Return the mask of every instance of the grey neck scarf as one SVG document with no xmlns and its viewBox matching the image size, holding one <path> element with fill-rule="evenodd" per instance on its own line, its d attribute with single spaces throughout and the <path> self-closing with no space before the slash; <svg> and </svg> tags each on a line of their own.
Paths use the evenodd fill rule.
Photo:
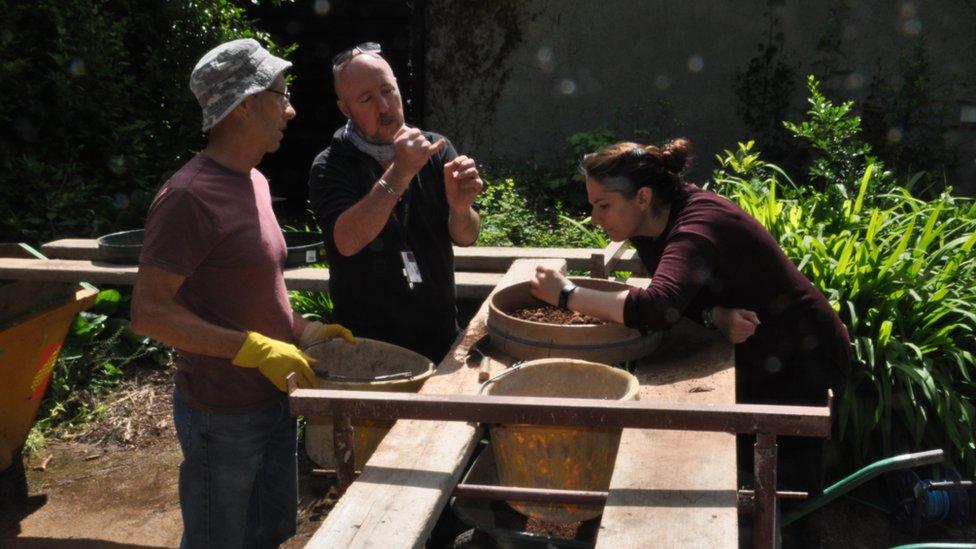
<svg viewBox="0 0 976 549">
<path fill-rule="evenodd" d="M 360 151 L 373 158 L 380 163 L 389 162 L 393 160 L 395 155 L 395 149 L 393 144 L 379 144 L 368 142 L 360 133 L 351 120 L 348 120 L 343 130 L 343 137 L 349 139 L 354 146 Z"/>
</svg>

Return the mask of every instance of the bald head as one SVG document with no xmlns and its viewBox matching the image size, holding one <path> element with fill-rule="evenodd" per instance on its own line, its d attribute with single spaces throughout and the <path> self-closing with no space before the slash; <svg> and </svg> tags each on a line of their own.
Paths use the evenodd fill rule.
<svg viewBox="0 0 976 549">
<path fill-rule="evenodd" d="M 366 139 L 375 143 L 393 143 L 393 137 L 404 121 L 402 103 L 396 79 L 389 64 L 381 56 L 367 52 L 355 55 L 345 63 L 333 69 L 335 90 L 338 98 L 337 105 L 341 112 L 354 123 Z"/>
</svg>

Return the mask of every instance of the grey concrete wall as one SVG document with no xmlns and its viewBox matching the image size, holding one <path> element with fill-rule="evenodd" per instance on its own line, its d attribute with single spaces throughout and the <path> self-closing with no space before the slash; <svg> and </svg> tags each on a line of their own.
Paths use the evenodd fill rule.
<svg viewBox="0 0 976 549">
<path fill-rule="evenodd" d="M 691 175 L 700 179 L 709 172 L 714 155 L 750 136 L 736 109 L 738 102 L 731 83 L 736 70 L 744 70 L 766 38 L 773 18 L 784 36 L 782 58 L 796 73 L 795 91 L 791 100 L 795 119 L 805 106 L 804 76 L 810 72 L 825 76 L 828 89 L 856 100 L 864 99 L 875 74 L 893 75 L 900 57 L 909 51 L 919 34 L 924 35 L 932 55 L 932 67 L 952 100 L 951 116 L 957 124 L 948 142 L 961 156 L 958 186 L 973 188 L 976 124 L 959 120 L 974 115 L 976 77 L 976 4 L 963 0 L 919 2 L 866 1 L 692 0 L 683 3 L 633 0 L 571 1 L 545 0 L 476 2 L 428 1 L 427 126 L 451 136 L 460 149 L 483 159 L 512 158 L 547 163 L 566 162 L 565 139 L 574 133 L 607 126 L 626 138 L 650 136 L 652 142 L 679 135 L 690 138 L 696 147 L 696 168 Z"/>
</svg>

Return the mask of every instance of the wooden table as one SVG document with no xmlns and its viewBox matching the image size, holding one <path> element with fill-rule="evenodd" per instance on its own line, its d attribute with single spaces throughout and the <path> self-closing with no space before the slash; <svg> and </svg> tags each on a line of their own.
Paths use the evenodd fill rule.
<svg viewBox="0 0 976 549">
<path fill-rule="evenodd" d="M 601 547 L 734 547 L 737 543 L 735 440 L 732 434 L 624 429 L 597 544 Z M 307 547 L 421 547 L 428 538 L 481 434 L 479 426 L 454 422 L 401 421 L 397 423 L 309 543 Z M 684 320 L 664 336 L 660 350 L 640 362 L 636 374 L 641 383 L 641 398 L 677 402 L 734 403 L 734 376 L 732 346 L 713 333 Z M 596 250 L 493 248 L 455 248 L 457 268 L 475 271 L 509 270 L 506 274 L 462 271 L 456 274 L 458 298 L 483 298 L 501 287 L 527 279 L 540 263 L 560 269 L 587 269 Z M 137 267 L 96 262 L 97 244 L 91 239 L 68 239 L 45 244 L 41 250 L 54 260 L 0 258 L 0 279 L 67 282 L 75 281 L 125 285 L 134 283 Z M 468 357 L 468 349 L 486 334 L 487 299 L 421 392 L 431 394 L 470 394 L 476 392 L 479 360 Z M 284 272 L 288 289 L 317 291 L 328 290 L 328 269 L 298 268 Z M 625 251 L 616 268 L 639 271 L 632 251 Z M 495 353 L 489 364 L 493 374 L 502 370 L 513 360 Z M 647 285 L 647 280 L 631 279 L 630 284 Z"/>
<path fill-rule="evenodd" d="M 462 247 L 454 246 L 455 270 L 462 271 L 505 273 L 516 259 L 536 258 L 565 260 L 568 269 L 579 270 L 589 270 L 591 259 L 594 254 L 607 254 L 606 250 L 594 248 L 540 248 L 486 247 L 480 246 Z M 47 257 L 55 259 L 98 260 L 98 248 L 96 239 L 62 239 L 43 244 L 40 251 Z M 643 272 L 643 267 L 633 249 L 618 250 L 619 259 L 614 268 L 634 272 Z"/>
<path fill-rule="evenodd" d="M 734 436 L 729 434 L 625 429 L 597 545 L 617 548 L 646 546 L 665 547 L 711 546 L 730 547 L 737 545 L 737 522 Z M 423 547 L 481 437 L 480 426 L 467 423 L 399 420 L 305 547 Z M 665 337 L 659 352 L 641 362 L 637 374 L 642 383 L 641 398 L 703 402 L 734 403 L 734 377 L 731 345 L 689 323 L 681 323 Z M 478 391 L 478 359 L 468 357 L 468 350 L 486 334 L 487 300 L 421 392 L 428 394 L 472 394 Z M 495 290 L 527 279 L 539 263 L 565 269 L 565 261 L 517 259 Z M 492 373 L 501 372 L 513 359 L 493 353 L 490 362 Z"/>
<path fill-rule="evenodd" d="M 618 549 L 636 547 L 685 547 L 734 548 L 738 546 L 735 435 L 726 433 L 624 429 L 597 541 L 597 548 Z M 641 384 L 640 399 L 674 402 L 719 403 L 730 404 L 735 402 L 735 377 L 732 345 L 711 332 L 687 320 L 683 320 L 664 335 L 661 347 L 649 357 L 640 361 L 636 374 Z"/>
</svg>

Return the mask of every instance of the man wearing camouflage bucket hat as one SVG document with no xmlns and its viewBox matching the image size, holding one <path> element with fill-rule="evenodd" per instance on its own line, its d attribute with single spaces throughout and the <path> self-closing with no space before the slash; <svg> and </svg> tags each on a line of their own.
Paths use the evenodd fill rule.
<svg viewBox="0 0 976 549">
<path fill-rule="evenodd" d="M 307 321 L 291 310 L 283 278 L 286 246 L 272 207 L 267 179 L 255 168 L 265 154 L 277 150 L 288 122 L 297 115 L 289 100 L 283 72 L 292 64 L 271 54 L 253 39 L 240 39 L 222 44 L 203 56 L 192 71 L 189 86 L 203 109 L 203 130 L 208 132 L 207 146 L 164 183 L 150 207 L 131 308 L 132 329 L 175 348 L 174 422 L 183 455 L 179 476 L 179 493 L 184 529 L 181 547 L 274 547 L 295 534 L 297 507 L 296 424 L 288 409 L 285 377 L 294 372 L 301 387 L 317 386 L 312 359 L 300 351 L 295 344 L 337 336 L 354 343 L 351 333 L 343 327 Z"/>
</svg>

